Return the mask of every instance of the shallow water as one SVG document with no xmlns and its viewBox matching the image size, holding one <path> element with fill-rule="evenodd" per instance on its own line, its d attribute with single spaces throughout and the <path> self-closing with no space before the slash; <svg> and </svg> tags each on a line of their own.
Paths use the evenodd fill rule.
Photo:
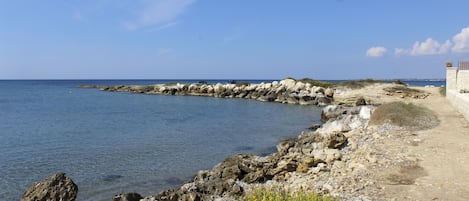
<svg viewBox="0 0 469 201">
<path fill-rule="evenodd" d="M 143 195 L 154 194 L 169 187 L 174 187 L 193 176 L 197 170 L 210 168 L 227 157 L 236 153 L 267 154 L 273 152 L 279 139 L 296 136 L 313 123 L 319 123 L 319 108 L 311 106 L 288 105 L 237 99 L 223 99 L 204 97 L 149 95 L 105 92 L 93 89 L 84 89 L 74 88 L 78 84 L 145 84 L 167 82 L 150 80 L 142 81 L 97 81 L 0 81 L 0 200 L 18 200 L 26 188 L 35 182 L 49 176 L 58 171 L 63 171 L 77 183 L 80 189 L 78 200 L 110 200 L 113 194 L 136 191 Z"/>
</svg>

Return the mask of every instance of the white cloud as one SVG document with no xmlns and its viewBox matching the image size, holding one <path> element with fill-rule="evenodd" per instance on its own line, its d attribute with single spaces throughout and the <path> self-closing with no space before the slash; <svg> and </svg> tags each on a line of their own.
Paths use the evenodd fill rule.
<svg viewBox="0 0 469 201">
<path fill-rule="evenodd" d="M 448 52 L 448 47 L 442 48 L 442 45 L 437 41 L 431 38 L 429 38 L 423 42 L 416 41 L 410 51 L 410 55 L 416 56 L 423 55 L 432 55 L 443 54 Z M 446 43 L 451 43 L 448 41 L 446 41 Z"/>
<path fill-rule="evenodd" d="M 416 41 L 412 47 L 407 49 L 403 48 L 395 48 L 395 55 L 409 55 L 413 56 L 430 55 L 440 55 L 450 53 L 450 52 L 455 53 L 465 53 L 469 52 L 469 27 L 465 27 L 460 32 L 453 36 L 452 41 L 446 40 L 443 44 L 431 38 L 429 38 L 422 42 Z"/>
<path fill-rule="evenodd" d="M 408 49 L 400 48 L 395 48 L 395 55 L 402 56 L 400 55 L 405 55 L 409 54 L 409 50 Z"/>
<path fill-rule="evenodd" d="M 439 54 L 443 54 L 448 53 L 451 49 L 453 45 L 453 43 L 452 43 L 448 40 L 446 40 L 445 43 L 440 46 L 439 50 Z"/>
<path fill-rule="evenodd" d="M 366 55 L 366 56 L 371 57 L 382 57 L 387 51 L 387 49 L 385 47 L 377 46 L 376 47 L 372 47 L 367 50 Z"/>
<path fill-rule="evenodd" d="M 456 34 L 453 38 L 453 41 L 454 45 L 451 50 L 454 52 L 469 52 L 469 27 L 465 27 L 467 28 L 463 28 L 460 33 Z"/>
<path fill-rule="evenodd" d="M 164 23 L 169 24 L 166 28 L 173 26 L 177 24 L 177 22 L 173 22 L 177 17 L 185 12 L 188 6 L 195 2 L 195 0 L 155 0 L 153 1 L 145 1 L 147 2 L 144 8 L 138 12 L 135 20 L 128 21 L 123 22 L 124 27 L 128 30 L 132 31 L 138 29 L 151 26 L 156 26 L 165 27 Z"/>
</svg>

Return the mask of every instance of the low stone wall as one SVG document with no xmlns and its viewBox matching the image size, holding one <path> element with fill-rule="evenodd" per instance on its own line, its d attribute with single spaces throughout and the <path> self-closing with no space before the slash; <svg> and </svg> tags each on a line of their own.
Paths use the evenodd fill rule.
<svg viewBox="0 0 469 201">
<path fill-rule="evenodd" d="M 446 92 L 446 96 L 447 98 L 456 109 L 462 114 L 463 114 L 467 121 L 468 120 L 469 122 L 469 93 L 459 93 L 459 91 L 453 90 L 447 90 Z"/>
</svg>

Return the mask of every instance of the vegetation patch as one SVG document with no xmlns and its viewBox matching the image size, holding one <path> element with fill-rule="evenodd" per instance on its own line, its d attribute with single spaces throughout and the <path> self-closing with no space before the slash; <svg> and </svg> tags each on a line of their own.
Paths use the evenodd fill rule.
<svg viewBox="0 0 469 201">
<path fill-rule="evenodd" d="M 368 79 L 364 79 L 362 80 L 352 80 L 340 82 L 336 83 L 337 86 L 340 86 L 349 88 L 354 89 L 358 89 L 371 85 L 378 83 L 385 83 L 385 81 L 381 80 Z"/>
<path fill-rule="evenodd" d="M 164 84 L 166 86 L 173 86 L 179 84 L 176 82 L 169 82 Z"/>
<path fill-rule="evenodd" d="M 246 82 L 238 82 L 235 84 L 237 86 L 235 87 L 248 86 L 252 83 Z"/>
<path fill-rule="evenodd" d="M 439 88 L 439 91 L 440 95 L 445 96 L 446 96 L 446 86 L 443 86 Z"/>
<path fill-rule="evenodd" d="M 305 78 L 297 80 L 293 78 L 290 77 L 285 79 L 292 79 L 301 82 L 305 83 L 309 83 L 313 86 L 317 86 L 326 88 L 333 87 L 345 87 L 353 89 L 357 89 L 361 88 L 377 83 L 385 83 L 385 81 L 379 80 L 370 79 L 356 80 L 351 80 L 339 82 L 333 82 L 317 80 L 309 78 Z"/>
<path fill-rule="evenodd" d="M 323 87 L 326 88 L 331 87 L 335 84 L 334 83 L 325 81 L 316 80 L 308 78 L 302 78 L 304 79 L 296 80 L 304 83 L 310 83 L 312 87 L 313 86 Z"/>
<path fill-rule="evenodd" d="M 410 88 L 406 86 L 394 86 L 392 87 L 384 88 L 385 91 L 396 93 L 424 93 L 423 91 L 416 89 Z"/>
<path fill-rule="evenodd" d="M 432 111 L 425 107 L 417 106 L 413 104 L 409 103 L 397 102 L 393 102 L 384 104 L 377 108 L 373 113 L 370 120 L 370 125 L 378 125 L 389 124 L 405 128 L 412 130 L 420 130 L 433 128 L 439 124 L 439 121 L 437 117 Z"/>
<path fill-rule="evenodd" d="M 336 200 L 330 196 L 326 196 L 314 193 L 302 191 L 303 190 L 293 193 L 289 192 L 282 188 L 258 188 L 247 194 L 244 197 L 244 201 L 331 201 Z"/>
<path fill-rule="evenodd" d="M 400 80 L 397 80 L 393 82 L 396 84 L 403 85 L 407 85 L 405 83 Z"/>
</svg>

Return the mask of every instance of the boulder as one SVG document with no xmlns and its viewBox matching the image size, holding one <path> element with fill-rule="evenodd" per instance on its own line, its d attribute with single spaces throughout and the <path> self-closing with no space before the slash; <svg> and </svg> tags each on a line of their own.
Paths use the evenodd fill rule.
<svg viewBox="0 0 469 201">
<path fill-rule="evenodd" d="M 51 201 L 55 200 L 59 201 L 63 200 L 64 201 L 73 201 L 76 199 L 78 192 L 78 188 L 76 184 L 69 178 L 65 176 L 65 173 L 57 173 L 31 186 L 22 196 L 21 201 Z"/>
<path fill-rule="evenodd" d="M 285 79 L 280 81 L 280 85 L 283 85 L 284 86 L 286 90 L 291 90 L 295 87 L 296 83 L 297 82 L 293 79 L 289 78 Z"/>
<path fill-rule="evenodd" d="M 322 122 L 326 122 L 330 119 L 334 119 L 342 115 L 347 113 L 347 109 L 345 107 L 338 105 L 329 105 L 325 107 L 324 107 L 321 112 L 321 118 Z"/>
<path fill-rule="evenodd" d="M 334 94 L 334 90 L 330 88 L 327 88 L 324 93 L 325 96 L 331 98 L 332 98 Z"/>
<path fill-rule="evenodd" d="M 125 193 L 127 194 L 123 194 L 115 195 L 112 200 L 113 201 L 141 201 L 139 200 L 144 198 L 139 194 L 137 193 Z"/>
<path fill-rule="evenodd" d="M 366 100 L 362 97 L 361 97 L 357 99 L 355 103 L 355 106 L 367 105 Z"/>
</svg>

